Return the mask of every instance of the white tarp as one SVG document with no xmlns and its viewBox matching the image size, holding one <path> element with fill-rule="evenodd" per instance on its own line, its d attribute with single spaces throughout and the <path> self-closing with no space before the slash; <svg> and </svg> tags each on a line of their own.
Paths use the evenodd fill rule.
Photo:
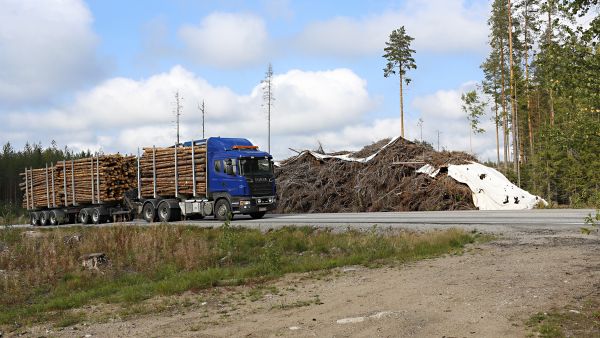
<svg viewBox="0 0 600 338">
<path fill-rule="evenodd" d="M 472 164 L 458 165 L 448 165 L 448 175 L 459 182 L 467 184 L 473 193 L 473 203 L 481 210 L 512 210 L 531 209 L 541 203 L 547 206 L 547 202 L 538 196 L 533 195 L 511 183 L 505 176 L 496 170 L 478 163 L 470 163 Z"/>
<path fill-rule="evenodd" d="M 294 160 L 287 162 L 290 163 L 296 159 L 301 157 L 302 155 L 307 154 L 312 156 L 320 160 L 330 159 L 332 158 L 344 161 L 366 163 L 370 161 L 383 150 L 390 145 L 397 141 L 400 137 L 395 137 L 389 142 L 378 150 L 378 151 L 371 155 L 367 157 L 363 158 L 358 158 L 352 157 L 353 153 L 351 153 L 340 155 L 333 155 L 321 154 L 314 151 L 308 150 L 303 151 L 298 155 L 296 156 Z"/>
<path fill-rule="evenodd" d="M 438 174 L 440 171 L 440 169 L 438 167 L 437 169 L 433 166 L 429 164 L 426 164 L 420 168 L 415 172 L 420 173 L 426 174 L 433 178 L 435 178 Z"/>
</svg>

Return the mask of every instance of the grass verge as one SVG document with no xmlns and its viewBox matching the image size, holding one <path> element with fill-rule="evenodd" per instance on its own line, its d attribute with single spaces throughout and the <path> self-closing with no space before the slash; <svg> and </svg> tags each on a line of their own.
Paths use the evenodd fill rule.
<svg viewBox="0 0 600 338">
<path fill-rule="evenodd" d="M 72 310 L 97 303 L 116 303 L 128 306 L 155 296 L 180 294 L 186 291 L 194 291 L 222 285 L 238 285 L 261 282 L 288 273 L 321 270 L 348 265 L 366 265 L 390 262 L 405 262 L 461 251 L 465 244 L 475 242 L 477 235 L 458 230 L 438 231 L 423 233 L 371 231 L 367 232 L 349 231 L 341 233 L 307 227 L 301 228 L 284 228 L 264 233 L 257 230 L 234 228 L 226 224 L 216 230 L 185 226 L 161 225 L 146 227 L 127 226 L 66 228 L 30 230 L 7 228 L 0 230 L 0 321 L 0 325 L 15 324 L 21 325 L 39 321 L 56 321 L 61 327 L 84 317 L 70 315 Z M 84 254 L 103 252 L 109 260 L 96 270 L 83 269 L 80 261 Z"/>
<path fill-rule="evenodd" d="M 574 306 L 568 306 L 562 309 L 555 309 L 551 311 L 542 313 L 538 313 L 530 317 L 526 324 L 530 331 L 529 337 L 557 338 L 566 337 L 574 337 L 591 338 L 600 336 L 600 291 L 596 291 L 582 300 L 580 305 Z"/>
</svg>

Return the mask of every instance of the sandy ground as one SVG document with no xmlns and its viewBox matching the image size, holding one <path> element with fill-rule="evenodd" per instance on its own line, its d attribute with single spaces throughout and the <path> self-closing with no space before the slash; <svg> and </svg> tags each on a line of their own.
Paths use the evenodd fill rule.
<svg viewBox="0 0 600 338">
<path fill-rule="evenodd" d="M 103 337 L 321 337 L 524 337 L 527 333 L 524 323 L 534 313 L 567 306 L 577 307 L 592 291 L 600 286 L 600 240 L 597 235 L 585 236 L 575 232 L 563 233 L 542 231 L 516 234 L 488 243 L 469 246 L 464 254 L 431 259 L 409 264 L 377 268 L 349 267 L 324 273 L 290 275 L 271 283 L 275 288 L 263 291 L 258 300 L 250 299 L 251 287 L 220 288 L 211 292 L 184 295 L 174 299 L 152 301 L 164 304 L 180 304 L 166 307 L 162 312 L 135 316 L 124 321 L 114 314 L 99 322 L 91 322 L 61 329 L 43 325 L 28 329 L 28 336 Z M 88 308 L 90 318 L 99 317 L 110 308 Z"/>
</svg>

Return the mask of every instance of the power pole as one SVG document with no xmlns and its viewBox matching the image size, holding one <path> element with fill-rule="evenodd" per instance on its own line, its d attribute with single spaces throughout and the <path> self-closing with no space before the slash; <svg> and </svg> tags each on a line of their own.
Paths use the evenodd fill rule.
<svg viewBox="0 0 600 338">
<path fill-rule="evenodd" d="M 420 137 L 421 145 L 423 148 L 423 160 L 424 162 L 425 154 L 425 149 L 423 141 L 423 122 L 424 122 L 422 118 L 419 118 L 418 123 L 419 128 L 420 126 Z"/>
<path fill-rule="evenodd" d="M 176 118 L 176 144 L 179 145 L 180 143 L 180 117 L 182 108 L 181 101 L 183 101 L 183 97 L 181 96 L 180 95 L 178 90 L 175 94 L 175 107 L 174 111 Z"/>
<path fill-rule="evenodd" d="M 203 99 L 202 104 L 203 105 L 198 104 L 198 109 L 201 111 L 202 115 L 202 139 L 205 139 L 205 103 Z"/>
<path fill-rule="evenodd" d="M 440 149 L 440 134 L 441 134 L 440 130 L 437 130 L 437 150 L 439 153 Z"/>
<path fill-rule="evenodd" d="M 263 105 L 267 110 L 268 134 L 268 151 L 270 154 L 271 122 L 271 110 L 273 103 L 274 99 L 273 94 L 273 72 L 272 65 L 273 64 L 269 63 L 267 71 L 265 74 L 265 78 L 260 82 L 263 84 L 263 99 L 264 101 Z"/>
<path fill-rule="evenodd" d="M 422 144 L 423 142 L 423 122 L 424 122 L 422 118 L 419 118 L 418 123 L 419 128 L 420 126 L 420 140 Z"/>
</svg>

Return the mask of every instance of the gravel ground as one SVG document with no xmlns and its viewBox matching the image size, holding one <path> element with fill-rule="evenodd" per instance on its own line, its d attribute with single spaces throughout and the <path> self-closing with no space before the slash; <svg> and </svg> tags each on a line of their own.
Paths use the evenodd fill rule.
<svg viewBox="0 0 600 338">
<path fill-rule="evenodd" d="M 89 318 L 104 318 L 62 329 L 41 325 L 26 330 L 29 336 L 45 335 L 67 337 L 150 337 L 266 337 L 270 336 L 315 337 L 524 337 L 527 333 L 524 323 L 532 314 L 555 307 L 562 307 L 579 302 L 600 286 L 600 238 L 596 235 L 580 235 L 577 227 L 556 229 L 529 229 L 500 234 L 500 239 L 488 243 L 471 245 L 463 255 L 450 255 L 409 264 L 376 268 L 348 267 L 323 273 L 289 275 L 271 283 L 274 289 L 265 289 L 252 300 L 252 287 L 233 287 L 149 301 L 144 305 L 165 304 L 160 312 L 120 318 L 114 306 L 96 306 L 85 309 Z"/>
</svg>

